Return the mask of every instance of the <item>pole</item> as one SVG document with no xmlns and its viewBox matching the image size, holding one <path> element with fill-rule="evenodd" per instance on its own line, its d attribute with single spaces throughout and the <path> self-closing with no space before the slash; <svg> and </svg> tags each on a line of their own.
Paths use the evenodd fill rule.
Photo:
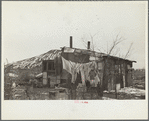
<svg viewBox="0 0 149 121">
<path fill-rule="evenodd" d="M 116 84 L 116 80 L 115 83 L 115 94 L 117 100 L 117 91 Z"/>
<path fill-rule="evenodd" d="M 114 68 L 114 73 L 115 77 L 114 75 L 115 79 L 115 97 L 117 100 L 117 92 L 116 85 L 117 75 L 115 67 L 116 68 L 115 66 Z M 113 64 L 115 65 L 115 63 Z"/>
</svg>

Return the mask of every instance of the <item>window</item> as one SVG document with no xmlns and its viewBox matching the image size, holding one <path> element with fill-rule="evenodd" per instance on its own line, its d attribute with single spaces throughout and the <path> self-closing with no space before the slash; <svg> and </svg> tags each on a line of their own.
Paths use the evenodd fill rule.
<svg viewBox="0 0 149 121">
<path fill-rule="evenodd" d="M 49 60 L 47 61 L 43 61 L 43 71 L 47 71 L 51 70 L 54 71 L 55 70 L 54 61 L 53 60 Z"/>
<path fill-rule="evenodd" d="M 55 70 L 54 63 L 54 61 L 50 61 L 49 63 L 48 61 L 48 70 Z"/>
</svg>

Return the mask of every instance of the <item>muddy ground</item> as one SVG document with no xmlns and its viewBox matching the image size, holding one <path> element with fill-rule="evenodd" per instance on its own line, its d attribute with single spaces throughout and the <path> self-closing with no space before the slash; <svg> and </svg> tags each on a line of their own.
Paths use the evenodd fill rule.
<svg viewBox="0 0 149 121">
<path fill-rule="evenodd" d="M 78 92 L 72 93 L 72 94 L 66 91 L 62 88 L 63 89 L 46 88 L 35 88 L 28 86 L 19 86 L 15 88 L 12 88 L 11 91 L 10 95 L 6 95 L 9 96 L 9 100 L 109 100 L 113 99 L 122 100 L 126 99 L 129 100 L 136 100 L 145 99 L 145 95 L 144 92 L 141 92 L 140 89 L 130 88 L 126 88 L 116 93 L 111 91 L 112 92 L 106 92 L 106 90 L 103 94 L 103 97 L 97 96 L 99 95 L 95 92 L 81 92 L 83 93 Z M 127 89 L 127 93 L 126 91 Z"/>
<path fill-rule="evenodd" d="M 17 86 L 16 88 L 12 88 L 12 80 L 8 79 L 10 80 L 5 81 L 4 86 L 4 100 L 68 100 L 72 99 L 83 100 L 104 100 L 115 99 L 122 100 L 127 99 L 136 100 L 145 99 L 145 82 L 141 80 L 134 80 L 133 85 L 132 87 L 125 88 L 120 91 L 116 93 L 111 91 L 112 92 L 106 92 L 106 90 L 103 94 L 103 97 L 98 96 L 97 92 L 72 92 L 72 93 L 67 90 L 61 89 L 60 90 L 52 88 L 44 87 L 46 88 L 34 88 L 30 85 L 26 85 L 28 84 Z"/>
</svg>

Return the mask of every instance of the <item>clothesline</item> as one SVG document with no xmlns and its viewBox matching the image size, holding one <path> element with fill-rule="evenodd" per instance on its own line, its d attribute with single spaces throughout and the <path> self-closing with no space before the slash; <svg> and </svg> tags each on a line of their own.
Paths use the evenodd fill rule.
<svg viewBox="0 0 149 121">
<path fill-rule="evenodd" d="M 77 63 L 70 61 L 67 60 L 62 57 L 63 66 L 63 70 L 64 69 L 72 75 L 72 79 L 71 82 L 74 83 L 77 77 L 77 75 L 80 71 L 81 73 L 82 83 L 85 84 L 85 80 L 90 80 L 89 75 L 89 73 L 90 71 L 95 69 L 96 71 L 97 67 L 97 63 L 94 61 L 87 63 L 82 63 L 84 64 L 80 63 Z M 96 74 L 97 76 L 97 73 Z M 98 79 L 99 81 L 99 78 Z"/>
</svg>

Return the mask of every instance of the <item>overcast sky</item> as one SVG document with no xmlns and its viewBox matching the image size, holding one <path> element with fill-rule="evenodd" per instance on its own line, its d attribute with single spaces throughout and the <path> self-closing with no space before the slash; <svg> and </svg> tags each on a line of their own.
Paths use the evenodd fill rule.
<svg viewBox="0 0 149 121">
<path fill-rule="evenodd" d="M 34 1 L 30 2 L 20 1 L 2 1 L 2 48 L 3 60 L 6 64 L 6 57 L 8 60 L 8 62 L 13 62 L 42 54 L 52 49 L 59 49 L 64 46 L 69 46 L 69 40 L 70 36 L 73 36 L 73 47 L 80 48 L 85 48 L 81 38 L 88 40 L 90 40 L 90 35 L 97 34 L 94 37 L 94 42 L 96 46 L 96 49 L 99 48 L 104 52 L 108 49 L 118 33 L 120 37 L 127 39 L 120 44 L 119 44 L 117 49 L 122 54 L 117 56 L 125 55 L 131 43 L 133 42 L 132 53 L 128 59 L 135 60 L 138 62 L 134 66 L 134 68 L 145 68 L 145 42 L 147 42 L 146 35 L 147 37 L 147 2 L 50 2 Z"/>
</svg>

